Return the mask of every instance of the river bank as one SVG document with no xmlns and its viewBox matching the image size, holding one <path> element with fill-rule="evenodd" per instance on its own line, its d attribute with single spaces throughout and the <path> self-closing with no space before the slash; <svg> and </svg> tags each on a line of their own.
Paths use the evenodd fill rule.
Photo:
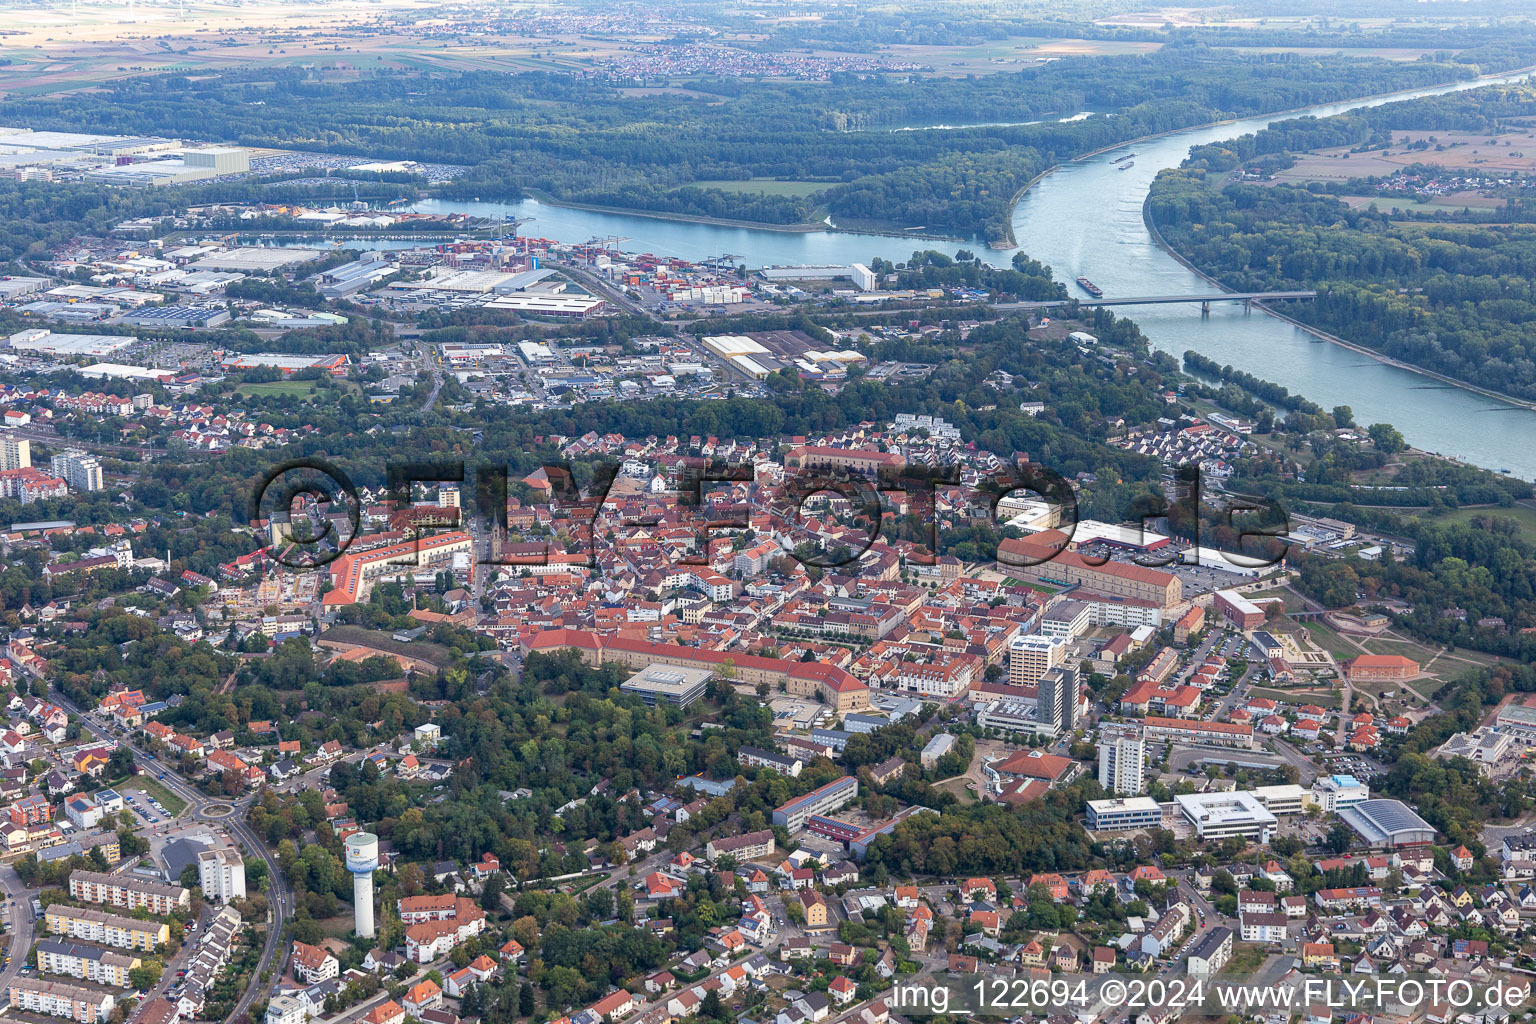
<svg viewBox="0 0 1536 1024">
<path fill-rule="evenodd" d="M 1064 166 L 1081 163 L 1101 155 L 1134 145 L 1143 144 L 1188 132 L 1202 131 L 1240 123 L 1258 118 L 1281 119 L 1315 109 L 1318 104 L 1279 110 L 1271 113 L 1228 118 L 1144 135 L 1107 145 L 1051 166 L 1033 177 L 1014 194 L 1009 203 L 1009 228 L 1007 240 L 1014 249 L 1018 246 L 1012 227 L 1016 207 L 1032 187 Z M 1396 98 L 1414 98 L 1424 94 L 1425 89 L 1452 88 L 1463 83 L 1490 83 L 1524 74 L 1536 73 L 1536 64 L 1526 67 L 1480 75 L 1472 79 L 1462 79 L 1433 86 L 1365 95 L 1351 99 L 1329 102 L 1346 104 L 1367 105 L 1378 101 L 1389 102 Z"/>
<path fill-rule="evenodd" d="M 1438 378 L 1352 343 L 1336 343 L 1305 324 L 1261 306 L 1257 313 L 1242 303 L 1213 303 L 1207 315 L 1196 306 L 1142 306 L 1130 314 L 1153 348 L 1180 360 L 1189 350 L 1281 386 L 1322 406 L 1349 405 L 1360 423 L 1392 423 L 1413 448 L 1536 480 L 1536 418 L 1531 407 Z M 1032 257 L 1051 266 L 1060 281 L 1082 276 L 1094 281 L 1107 296 L 1225 294 L 1227 290 L 1179 260 L 1151 231 L 1145 219 L 1145 200 L 1161 168 L 1179 166 L 1193 146 L 1214 144 L 1261 130 L 1273 121 L 1298 116 L 1327 117 L 1374 104 L 1456 92 L 1530 77 L 1529 68 L 1514 72 L 1353 102 L 1334 103 L 1141 140 L 1100 152 L 1098 159 L 1065 161 L 1031 184 L 1019 201 L 1010 225 Z M 1111 161 L 1132 152 L 1138 154 L 1130 169 Z"/>
<path fill-rule="evenodd" d="M 1249 305 L 1272 317 L 1287 323 L 1318 339 L 1367 357 L 1381 364 L 1403 370 L 1515 407 L 1536 411 L 1536 402 L 1521 399 L 1478 386 L 1380 353 L 1370 348 L 1322 330 L 1296 318 L 1276 310 L 1262 301 L 1252 301 Z M 1166 241 L 1150 215 L 1150 194 L 1143 204 L 1143 220 L 1152 239 L 1172 258 L 1208 284 L 1225 292 L 1232 292 L 1230 288 L 1197 266 Z"/>
<path fill-rule="evenodd" d="M 557 198 L 542 190 L 530 187 L 524 189 L 528 196 L 543 204 L 560 208 L 619 216 L 632 216 L 681 223 L 697 224 L 716 227 L 800 234 L 821 232 L 882 237 L 907 237 L 917 240 L 947 241 L 962 244 L 974 244 L 956 236 L 919 232 L 907 232 L 894 229 L 863 228 L 836 225 L 827 220 L 819 222 L 801 222 L 786 225 L 702 215 L 657 211 L 581 203 Z"/>
</svg>

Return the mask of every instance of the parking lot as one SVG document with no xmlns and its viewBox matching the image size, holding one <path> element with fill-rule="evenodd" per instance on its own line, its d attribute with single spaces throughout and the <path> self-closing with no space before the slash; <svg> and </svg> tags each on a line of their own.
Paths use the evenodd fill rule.
<svg viewBox="0 0 1536 1024">
<path fill-rule="evenodd" d="M 1386 768 L 1370 758 L 1352 754 L 1343 754 L 1324 759 L 1324 770 L 1329 774 L 1345 774 L 1352 775 L 1363 781 L 1372 779 L 1386 774 Z"/>
</svg>

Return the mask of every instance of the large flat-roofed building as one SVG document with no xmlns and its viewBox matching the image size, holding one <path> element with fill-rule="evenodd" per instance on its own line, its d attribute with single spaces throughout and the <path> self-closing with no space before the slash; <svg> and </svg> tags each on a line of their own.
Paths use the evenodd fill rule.
<svg viewBox="0 0 1536 1024">
<path fill-rule="evenodd" d="M 226 308 L 215 306 L 191 305 L 167 305 L 139 309 L 122 315 L 121 323 L 155 328 L 178 329 L 212 328 L 230 320 L 231 316 Z"/>
<path fill-rule="evenodd" d="M 87 492 L 103 490 L 103 481 L 101 465 L 95 457 L 79 449 L 70 449 L 52 456 L 50 470 L 54 476 L 63 479 L 72 490 Z"/>
<path fill-rule="evenodd" d="M 1528 743 L 1536 742 L 1536 706 L 1518 702 L 1512 702 L 1499 709 L 1495 719 L 1495 725 L 1500 733 L 1512 736 L 1521 742 Z"/>
<path fill-rule="evenodd" d="M 1038 700 L 1005 698 L 981 704 L 976 713 L 976 723 L 984 729 L 995 728 L 1007 732 L 1032 734 L 1044 737 L 1050 737 L 1056 734 L 1057 726 L 1050 721 L 1042 722 L 1038 719 Z"/>
<path fill-rule="evenodd" d="M 1224 793 L 1180 794 L 1173 798 L 1184 818 L 1194 827 L 1200 839 L 1222 839 L 1236 836 L 1252 838 L 1262 843 L 1268 843 L 1278 824 L 1278 819 L 1251 793 L 1244 790 Z"/>
<path fill-rule="evenodd" d="M 216 175 L 244 173 L 249 171 L 249 151 L 238 147 L 205 147 L 198 149 L 188 149 L 183 151 L 182 158 L 186 167 L 209 169 Z"/>
<path fill-rule="evenodd" d="M 111 993 L 86 988 L 81 986 L 29 978 L 19 977 L 10 981 L 9 990 L 10 1005 L 15 1008 L 77 1021 L 81 1024 L 93 1024 L 108 1017 L 117 1002 Z"/>
<path fill-rule="evenodd" d="M 1068 663 L 1052 669 L 1042 675 L 1038 684 L 1036 714 L 1038 733 L 1053 736 L 1070 732 L 1075 728 L 1080 690 L 1076 665 Z"/>
<path fill-rule="evenodd" d="M 1062 664 L 1071 641 L 1066 636 L 1047 636 L 1035 634 L 1014 636 L 1009 645 L 1009 682 L 1014 685 L 1036 685 L 1045 672 Z"/>
<path fill-rule="evenodd" d="M 1340 818 L 1363 838 L 1368 845 L 1375 847 L 1395 848 L 1430 844 L 1434 841 L 1435 829 L 1402 801 L 1391 799 L 1371 799 L 1349 806 L 1340 812 Z"/>
<path fill-rule="evenodd" d="M 811 265 L 768 267 L 759 271 L 760 276 L 771 282 L 781 282 L 848 279 L 862 291 L 874 291 L 876 287 L 876 277 L 870 267 L 856 263 L 848 265 Z"/>
<path fill-rule="evenodd" d="M 233 370 L 265 368 L 281 370 L 285 375 L 313 368 L 323 369 L 333 376 L 344 376 L 350 363 L 346 354 L 308 355 L 292 355 L 277 353 L 246 353 L 231 355 L 220 363 L 224 369 Z"/>
<path fill-rule="evenodd" d="M 322 296 L 333 299 L 347 297 L 371 287 L 379 281 L 397 272 L 399 268 L 398 264 L 389 261 L 380 254 L 325 271 L 320 276 L 319 290 Z"/>
<path fill-rule="evenodd" d="M 1252 790 L 1253 796 L 1271 813 L 1278 816 L 1302 813 L 1315 802 L 1313 793 L 1297 784 L 1256 787 Z"/>
<path fill-rule="evenodd" d="M 1312 793 L 1315 801 L 1324 812 L 1338 812 L 1369 799 L 1370 793 L 1369 786 L 1350 775 L 1336 774 L 1317 779 L 1312 788 Z"/>
<path fill-rule="evenodd" d="M 638 695 L 649 705 L 666 704 L 686 708 L 703 696 L 713 672 L 703 669 L 654 664 L 637 672 L 619 687 L 622 692 Z"/>
<path fill-rule="evenodd" d="M 1238 629 L 1247 630 L 1256 628 L 1265 622 L 1265 613 L 1262 609 L 1235 590 L 1216 591 L 1213 597 L 1214 607 L 1221 612 L 1225 619 Z"/>
<path fill-rule="evenodd" d="M 30 440 L 23 438 L 19 438 L 9 433 L 0 435 L 0 471 L 27 469 L 31 467 Z"/>
<path fill-rule="evenodd" d="M 36 352 L 58 356 L 87 356 L 100 358 L 136 344 L 139 340 L 134 336 L 120 335 L 58 334 L 45 329 L 33 328 L 11 335 L 8 340 L 10 347 L 15 351 Z"/>
<path fill-rule="evenodd" d="M 143 908 L 153 914 L 166 915 L 190 906 L 190 892 L 181 886 L 123 874 L 111 874 L 77 870 L 71 873 L 69 880 L 69 895 L 75 899 L 135 909 Z"/>
<path fill-rule="evenodd" d="M 484 308 L 545 317 L 583 319 L 604 312 L 608 306 L 604 299 L 591 295 L 573 294 L 524 293 L 499 296 L 485 303 Z"/>
<path fill-rule="evenodd" d="M 908 818 L 920 814 L 938 814 L 933 809 L 920 805 L 911 805 L 898 812 L 890 818 L 865 828 L 854 837 L 848 840 L 846 844 L 849 854 L 854 860 L 861 862 L 866 859 L 869 848 L 879 836 L 893 833 L 897 826 Z"/>
<path fill-rule="evenodd" d="M 199 259 L 189 265 L 192 270 L 224 270 L 250 272 L 259 271 L 271 271 L 317 259 L 326 254 L 319 250 L 296 248 L 247 246 L 209 255 Z"/>
<path fill-rule="evenodd" d="M 1152 602 L 1162 609 L 1170 609 L 1182 601 L 1182 581 L 1175 575 L 1135 564 L 1110 561 L 1094 566 L 1077 552 L 1067 548 L 1069 538 L 1059 530 L 1046 530 L 1024 539 L 1005 539 L 998 544 L 998 561 L 1008 574 L 1047 583 L 1068 586 L 1076 585 L 1099 594 Z"/>
<path fill-rule="evenodd" d="M 1147 717 L 1144 721 L 1144 739 L 1186 744 L 1251 749 L 1255 746 L 1252 726 L 1239 723 L 1211 722 L 1200 720 L 1159 717 Z"/>
<path fill-rule="evenodd" d="M 50 278 L 13 276 L 7 275 L 0 278 L 0 301 L 8 301 L 41 291 L 49 287 L 53 282 Z"/>
<path fill-rule="evenodd" d="M 1072 639 L 1085 634 L 1093 625 L 1093 610 L 1087 602 L 1066 599 L 1057 601 L 1040 616 L 1039 632 L 1045 636 Z"/>
<path fill-rule="evenodd" d="M 1124 831 L 1161 827 L 1163 815 L 1161 805 L 1152 797 L 1134 796 L 1124 798 L 1087 801 L 1087 828 L 1091 831 Z"/>
<path fill-rule="evenodd" d="M 811 792 L 787 802 L 772 812 L 772 824 L 785 827 L 791 832 L 801 829 L 811 816 L 829 814 L 853 801 L 858 795 L 858 782 L 854 776 L 845 776 Z"/>
</svg>

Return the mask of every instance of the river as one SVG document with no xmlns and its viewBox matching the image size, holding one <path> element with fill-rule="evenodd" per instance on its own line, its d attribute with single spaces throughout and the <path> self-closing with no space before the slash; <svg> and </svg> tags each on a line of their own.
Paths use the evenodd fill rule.
<svg viewBox="0 0 1536 1024">
<path fill-rule="evenodd" d="M 1536 479 L 1536 413 L 1393 367 L 1315 337 L 1271 316 L 1245 310 L 1241 303 L 1217 303 L 1206 317 L 1193 305 L 1126 307 L 1123 312 L 1134 319 L 1154 346 L 1180 357 L 1190 349 L 1290 389 L 1325 407 L 1350 405 L 1357 423 L 1390 422 L 1416 447 L 1460 458 L 1492 470 L 1508 469 L 1524 479 Z M 1065 164 L 1024 194 L 1013 216 L 1014 235 L 1023 251 L 1051 266 L 1076 294 L 1083 294 L 1073 282 L 1078 275 L 1091 279 L 1108 297 L 1132 295 L 1213 294 L 1219 291 L 1177 262 L 1153 241 L 1143 222 L 1142 207 L 1158 170 L 1182 163 L 1191 147 L 1257 132 L 1278 117 L 1260 117 L 1130 144 L 1078 163 Z M 1403 96 L 1315 107 L 1299 113 L 1326 116 L 1394 100 L 1529 77 L 1518 75 L 1486 81 L 1419 90 Z M 1113 162 L 1131 152 L 1136 154 L 1130 170 L 1118 170 Z"/>
<path fill-rule="evenodd" d="M 1233 303 L 1219 303 L 1205 316 L 1196 305 L 1126 307 L 1155 348 L 1180 356 L 1190 349 L 1281 385 L 1324 406 L 1349 405 L 1358 423 L 1392 422 L 1413 446 L 1536 480 L 1536 413 L 1426 378 L 1320 340 L 1284 322 Z M 1158 170 L 1180 164 L 1191 147 L 1257 131 L 1276 120 L 1303 115 L 1327 116 L 1360 107 L 1529 78 L 1523 73 L 1357 101 L 1321 105 L 1301 111 L 1187 130 L 1125 146 L 1055 170 L 1024 195 L 1013 215 L 1013 231 L 1022 251 L 1051 265 L 1058 277 L 1076 292 L 1075 277 L 1086 276 L 1102 287 L 1106 296 L 1217 293 L 1153 242 L 1142 220 L 1142 206 Z M 460 212 L 489 217 L 533 217 L 522 233 L 571 243 L 616 235 L 621 249 L 696 260 L 727 255 L 749 266 L 864 262 L 877 255 L 898 262 L 922 247 L 952 252 L 959 244 L 911 237 L 819 231 L 796 233 L 712 225 L 557 207 L 530 199 L 515 203 L 426 201 L 413 208 L 423 212 Z M 966 246 L 992 265 L 1006 266 L 1013 255 L 975 243 Z M 1131 168 L 1120 171 L 1112 161 L 1134 151 Z M 407 247 L 410 242 L 384 242 L 379 247 Z"/>
</svg>

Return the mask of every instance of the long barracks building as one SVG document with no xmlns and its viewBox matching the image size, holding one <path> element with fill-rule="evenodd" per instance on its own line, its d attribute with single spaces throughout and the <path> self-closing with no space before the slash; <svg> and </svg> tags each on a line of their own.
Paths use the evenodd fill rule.
<svg viewBox="0 0 1536 1024">
<path fill-rule="evenodd" d="M 1005 539 L 998 544 L 998 562 L 1009 575 L 1050 583 L 1081 586 L 1084 590 L 1117 598 L 1151 602 L 1166 611 L 1182 602 L 1182 582 L 1177 575 L 1134 564 L 1107 561 L 1100 565 L 1092 565 L 1070 546 L 1068 536 L 1060 530 L 1049 529 L 1023 539 Z M 1036 564 L 1020 564 L 1026 560 Z"/>
<path fill-rule="evenodd" d="M 323 603 L 327 605 L 350 604 L 367 600 L 375 581 L 381 577 L 451 562 L 454 555 L 461 553 L 472 554 L 472 541 L 468 534 L 461 532 L 449 532 L 405 540 L 399 543 L 342 554 L 329 567 L 333 589 L 324 596 Z"/>
<path fill-rule="evenodd" d="M 635 670 L 658 664 L 717 672 L 729 664 L 734 680 L 753 686 L 763 682 L 776 689 L 781 683 L 790 695 L 818 698 L 839 713 L 862 711 L 870 706 L 869 686 L 839 667 L 813 662 L 800 662 L 735 652 L 726 652 L 602 635 L 585 630 L 559 629 L 542 632 L 522 642 L 523 654 L 578 650 L 584 663 L 594 666 L 617 664 Z"/>
</svg>

